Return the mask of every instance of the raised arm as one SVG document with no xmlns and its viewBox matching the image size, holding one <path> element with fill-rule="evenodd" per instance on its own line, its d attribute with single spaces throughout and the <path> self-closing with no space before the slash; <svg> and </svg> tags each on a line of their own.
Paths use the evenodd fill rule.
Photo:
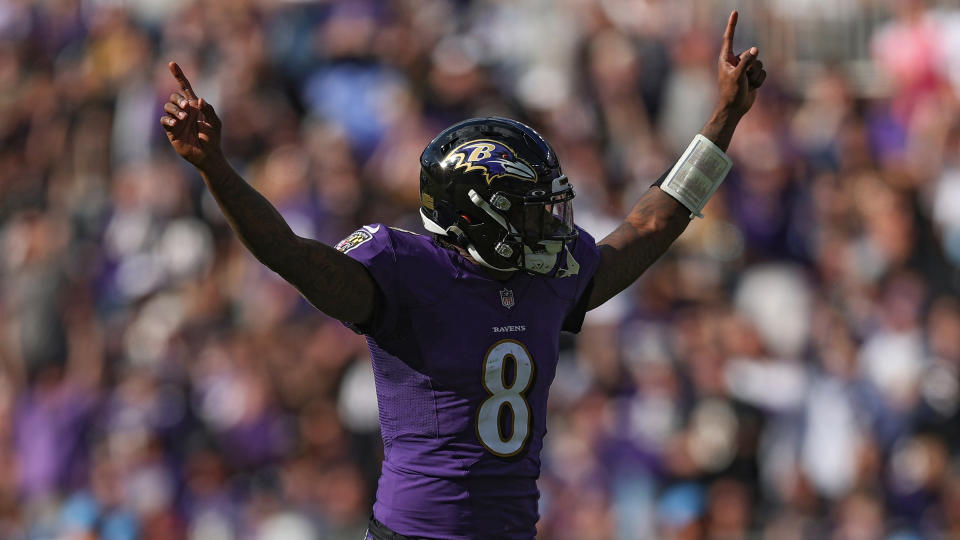
<svg viewBox="0 0 960 540">
<path fill-rule="evenodd" d="M 615 231 L 599 242 L 601 261 L 593 280 L 593 286 L 587 309 L 598 307 L 633 283 L 650 265 L 660 257 L 689 224 L 692 210 L 655 185 L 643 195 L 626 218 Z M 718 65 L 719 100 L 716 109 L 700 133 L 725 152 L 740 119 L 749 110 L 766 75 L 762 63 L 757 58 L 758 51 L 754 46 L 738 56 L 733 53 L 732 44 L 738 14 L 735 10 L 730 16 L 723 39 Z"/>
<path fill-rule="evenodd" d="M 220 148 L 221 122 L 211 105 L 196 95 L 180 67 L 172 61 L 169 66 L 182 91 L 173 93 L 164 107 L 166 114 L 160 119 L 170 142 L 179 155 L 196 167 L 238 237 L 256 258 L 297 288 L 313 305 L 328 315 L 346 322 L 359 323 L 368 322 L 373 312 L 375 300 L 375 285 L 364 266 L 348 256 L 323 243 L 297 236 L 274 207 L 245 181 L 228 163 Z"/>
</svg>

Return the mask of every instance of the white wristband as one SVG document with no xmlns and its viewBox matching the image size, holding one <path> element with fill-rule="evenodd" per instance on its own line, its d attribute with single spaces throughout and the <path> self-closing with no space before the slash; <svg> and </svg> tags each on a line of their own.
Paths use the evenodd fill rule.
<svg viewBox="0 0 960 540">
<path fill-rule="evenodd" d="M 709 199 L 719 187 L 732 166 L 732 161 L 721 149 L 701 134 L 697 134 L 691 143 L 660 185 L 660 189 L 672 196 L 692 212 L 690 217 L 703 217 L 701 211 Z"/>
</svg>

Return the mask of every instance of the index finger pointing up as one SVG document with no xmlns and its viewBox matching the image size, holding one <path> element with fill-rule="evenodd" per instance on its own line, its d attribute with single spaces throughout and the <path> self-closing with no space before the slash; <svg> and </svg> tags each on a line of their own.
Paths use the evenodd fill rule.
<svg viewBox="0 0 960 540">
<path fill-rule="evenodd" d="M 733 40 L 738 17 L 738 12 L 735 10 L 731 12 L 723 37 L 721 52 L 721 57 L 725 57 L 733 54 Z"/>
<path fill-rule="evenodd" d="M 184 94 L 188 100 L 195 100 L 197 97 L 193 90 L 191 85 L 179 65 L 175 62 L 170 62 L 168 66 L 171 73 L 175 78 L 179 84 Z"/>
</svg>

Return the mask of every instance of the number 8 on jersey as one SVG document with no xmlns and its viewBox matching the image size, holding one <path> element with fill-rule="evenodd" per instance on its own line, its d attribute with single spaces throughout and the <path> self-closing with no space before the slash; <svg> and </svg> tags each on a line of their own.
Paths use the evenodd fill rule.
<svg viewBox="0 0 960 540">
<path fill-rule="evenodd" d="M 479 440 L 488 451 L 500 457 L 508 457 L 518 454 L 525 446 L 530 434 L 531 411 L 524 394 L 532 383 L 534 372 L 534 365 L 529 353 L 523 344 L 515 340 L 507 339 L 498 342 L 489 349 L 484 359 L 483 385 L 490 396 L 482 402 L 477 412 L 476 429 Z M 509 407 L 513 418 L 511 434 L 505 437 L 501 429 L 501 417 L 504 407 Z M 507 366 L 512 364 L 515 375 L 511 384 L 506 381 Z"/>
</svg>

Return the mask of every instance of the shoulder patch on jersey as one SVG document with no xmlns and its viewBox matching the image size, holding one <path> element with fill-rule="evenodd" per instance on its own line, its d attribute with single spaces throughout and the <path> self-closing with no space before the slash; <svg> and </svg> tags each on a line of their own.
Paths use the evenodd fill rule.
<svg viewBox="0 0 960 540">
<path fill-rule="evenodd" d="M 361 228 L 351 234 L 336 244 L 335 249 L 343 253 L 347 253 L 373 238 L 373 235 L 365 228 Z"/>
</svg>

